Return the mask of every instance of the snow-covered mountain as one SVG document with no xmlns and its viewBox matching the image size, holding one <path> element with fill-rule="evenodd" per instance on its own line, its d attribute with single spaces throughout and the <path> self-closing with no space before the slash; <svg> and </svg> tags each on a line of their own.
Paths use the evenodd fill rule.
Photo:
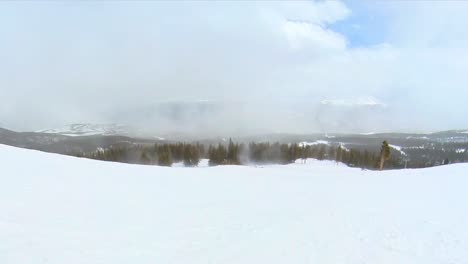
<svg viewBox="0 0 468 264">
<path fill-rule="evenodd" d="M 128 131 L 126 126 L 119 124 L 71 124 L 61 128 L 53 129 L 47 129 L 35 131 L 39 133 L 44 133 L 57 134 L 71 136 L 79 136 L 102 135 L 127 135 Z"/>
<path fill-rule="evenodd" d="M 112 263 L 374 263 L 464 263 L 468 258 L 468 211 L 466 187 L 468 183 L 468 164 L 458 164 L 418 170 L 368 171 L 353 169 L 330 162 L 309 161 L 305 164 L 277 165 L 257 167 L 225 166 L 206 168 L 168 168 L 103 162 L 22 149 L 0 145 L 1 174 L 0 179 L 0 263 L 47 263 L 51 264 Z"/>
</svg>

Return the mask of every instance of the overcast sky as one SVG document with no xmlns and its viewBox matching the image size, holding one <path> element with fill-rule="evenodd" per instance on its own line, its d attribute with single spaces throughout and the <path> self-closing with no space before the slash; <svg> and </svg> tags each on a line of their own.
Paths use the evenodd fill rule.
<svg viewBox="0 0 468 264">
<path fill-rule="evenodd" d="M 360 130 L 429 131 L 468 127 L 468 1 L 377 1 L 342 2 L 286 1 L 265 2 L 181 1 L 171 2 L 149 1 L 138 2 L 112 1 L 58 1 L 0 2 L 0 126 L 18 130 L 33 130 L 80 122 L 122 122 L 114 114 L 141 106 L 149 106 L 167 101 L 194 101 L 205 100 L 255 103 L 275 109 L 275 105 L 312 105 L 306 114 L 314 115 L 314 120 L 331 105 L 345 111 L 368 104 L 380 105 L 379 116 L 372 119 L 372 125 L 356 119 L 356 126 L 366 123 Z M 321 129 L 319 123 L 296 130 L 290 121 L 283 132 L 310 132 Z M 254 106 L 241 115 L 258 118 Z M 275 128 L 274 118 L 270 117 L 267 127 Z M 250 122 L 240 122 L 239 131 Z M 262 115 L 269 111 L 259 109 Z"/>
</svg>

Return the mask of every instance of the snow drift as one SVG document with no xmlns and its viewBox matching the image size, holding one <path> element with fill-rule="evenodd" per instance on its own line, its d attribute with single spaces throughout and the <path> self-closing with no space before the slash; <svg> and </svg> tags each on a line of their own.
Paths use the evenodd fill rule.
<svg viewBox="0 0 468 264">
<path fill-rule="evenodd" d="M 452 263 L 466 263 L 468 256 L 468 192 L 468 163 L 427 169 L 375 172 L 349 168 L 330 162 L 310 161 L 306 164 L 253 167 L 227 166 L 208 168 L 168 168 L 122 164 L 88 160 L 4 146 L 0 144 L 0 264 L 21 263 L 204 263 Z"/>
</svg>

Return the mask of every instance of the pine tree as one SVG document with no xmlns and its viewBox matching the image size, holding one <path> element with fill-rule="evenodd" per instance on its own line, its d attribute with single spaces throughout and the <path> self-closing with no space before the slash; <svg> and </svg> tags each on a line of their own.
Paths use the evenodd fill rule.
<svg viewBox="0 0 468 264">
<path fill-rule="evenodd" d="M 336 149 L 335 161 L 338 162 L 342 162 L 343 150 L 342 146 L 340 146 L 342 145 L 338 146 L 337 151 Z"/>
<path fill-rule="evenodd" d="M 221 165 L 226 163 L 226 157 L 227 153 L 226 149 L 222 144 L 218 144 L 218 145 L 219 146 L 215 147 L 210 146 L 208 156 L 209 154 L 209 162 L 210 166 L 212 166 Z"/>
<path fill-rule="evenodd" d="M 227 152 L 227 157 L 226 157 L 228 165 L 229 164 L 233 164 L 237 165 L 241 164 L 239 162 L 238 153 L 239 145 L 232 142 L 232 139 L 229 139 L 229 142 Z"/>
<path fill-rule="evenodd" d="M 172 155 L 170 148 L 167 144 L 165 144 L 159 148 L 158 155 L 158 165 L 163 166 L 171 166 L 173 162 Z"/>
<path fill-rule="evenodd" d="M 332 146 L 330 146 L 328 150 L 328 160 L 333 160 L 336 156 L 336 149 Z"/>
<path fill-rule="evenodd" d="M 143 150 L 141 153 L 141 155 L 140 160 L 142 164 L 150 164 L 151 162 L 150 157 L 149 159 L 149 155 L 147 151 Z"/>
<path fill-rule="evenodd" d="M 196 146 L 198 150 L 199 158 L 206 158 L 207 156 L 207 154 L 205 150 L 205 146 L 204 145 L 197 142 L 196 145 Z"/>
<path fill-rule="evenodd" d="M 196 146 L 192 146 L 191 160 L 192 166 L 198 166 L 198 165 L 200 161 L 200 149 Z"/>
<path fill-rule="evenodd" d="M 373 162 L 371 158 L 371 157 L 370 153 L 366 150 L 364 150 L 364 152 L 361 163 L 361 168 L 366 169 L 364 168 L 368 168 Z"/>
<path fill-rule="evenodd" d="M 384 166 L 385 162 L 386 161 L 390 159 L 391 155 L 390 147 L 387 141 L 383 141 L 381 148 L 380 154 L 380 158 L 379 169 L 382 170 Z"/>
<path fill-rule="evenodd" d="M 208 160 L 209 158 L 209 165 L 212 166 L 217 165 L 215 164 L 214 163 L 215 155 L 215 151 L 214 147 L 210 144 L 208 148 L 207 155 Z"/>
<path fill-rule="evenodd" d="M 301 151 L 301 157 L 303 161 L 304 164 L 309 156 L 310 152 L 310 146 L 302 146 Z"/>
<path fill-rule="evenodd" d="M 199 150 L 197 146 L 194 146 L 190 144 L 186 144 L 185 146 L 184 144 L 183 158 L 185 167 L 186 166 L 197 166 L 199 162 L 200 158 Z"/>
<path fill-rule="evenodd" d="M 320 148 L 319 152 L 318 153 L 317 159 L 320 160 L 321 160 L 325 159 L 326 153 L 326 146 L 324 145 L 323 144 Z"/>
</svg>

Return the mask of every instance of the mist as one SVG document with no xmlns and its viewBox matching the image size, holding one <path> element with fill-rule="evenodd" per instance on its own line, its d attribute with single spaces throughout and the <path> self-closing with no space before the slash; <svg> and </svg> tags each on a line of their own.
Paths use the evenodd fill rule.
<svg viewBox="0 0 468 264">
<path fill-rule="evenodd" d="M 16 130 L 27 131 L 58 127 L 73 123 L 115 123 L 124 124 L 149 134 L 187 133 L 203 135 L 237 135 L 261 133 L 366 132 L 385 132 L 389 131 L 418 132 L 464 128 L 468 128 L 468 110 L 466 106 L 468 73 L 468 4 L 463 2 L 440 3 L 428 2 L 423 5 L 400 3 L 370 3 L 355 5 L 339 2 L 151 2 L 105 2 L 0 2 L 0 126 Z"/>
</svg>

